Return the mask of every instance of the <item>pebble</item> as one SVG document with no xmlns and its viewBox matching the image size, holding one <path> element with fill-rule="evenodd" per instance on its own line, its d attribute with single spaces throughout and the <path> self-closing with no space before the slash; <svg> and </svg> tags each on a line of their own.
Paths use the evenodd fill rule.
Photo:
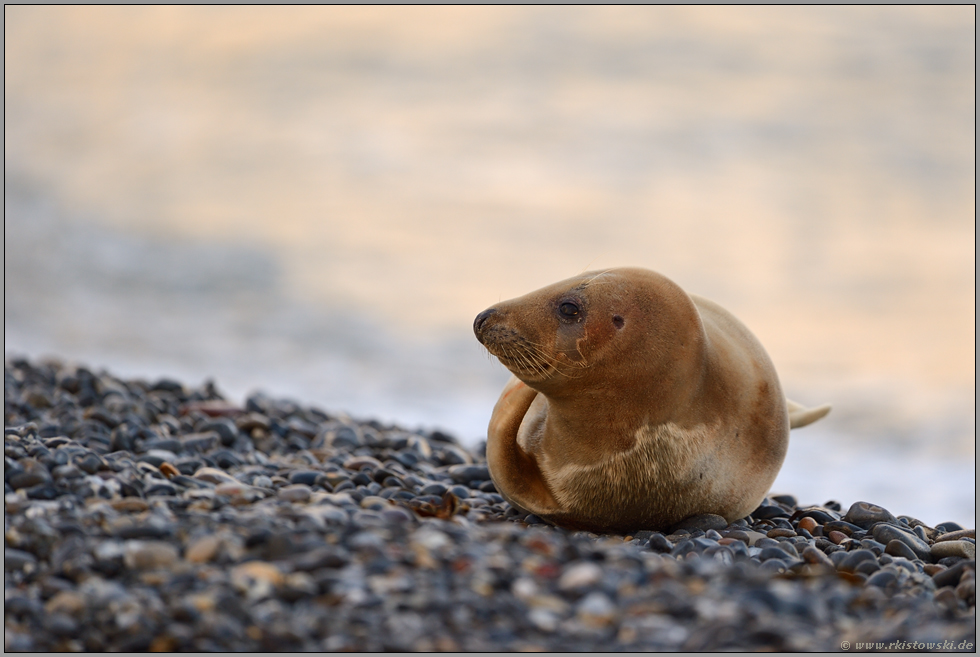
<svg viewBox="0 0 980 657">
<path fill-rule="evenodd" d="M 10 548 L 4 548 L 4 567 L 5 571 L 12 570 L 32 570 L 37 563 L 37 558 L 31 553 L 21 550 Z"/>
<path fill-rule="evenodd" d="M 217 554 L 222 542 L 221 537 L 212 534 L 200 538 L 188 546 L 185 554 L 185 558 L 188 562 L 195 563 L 205 563 L 211 561 Z"/>
<path fill-rule="evenodd" d="M 20 470 L 6 478 L 6 482 L 15 490 L 27 488 L 50 482 L 52 479 L 51 475 L 47 467 L 32 458 L 26 458 L 18 462 Z"/>
<path fill-rule="evenodd" d="M 805 562 L 815 565 L 834 568 L 834 565 L 830 558 L 822 551 L 812 546 L 807 546 L 802 552 L 801 556 Z"/>
<path fill-rule="evenodd" d="M 805 516 L 800 518 L 798 525 L 798 527 L 812 533 L 818 525 L 817 521 L 813 517 L 809 516 Z"/>
<path fill-rule="evenodd" d="M 245 594 L 249 600 L 256 600 L 270 597 L 276 588 L 282 585 L 284 580 L 283 574 L 278 567 L 270 563 L 259 561 L 250 561 L 233 568 L 230 573 L 231 584 L 241 593 Z"/>
<path fill-rule="evenodd" d="M 472 481 L 485 481 L 490 479 L 489 471 L 486 465 L 456 465 L 448 468 L 447 472 L 453 481 L 462 484 L 467 484 Z"/>
<path fill-rule="evenodd" d="M 300 470 L 290 473 L 289 480 L 292 484 L 303 484 L 308 486 L 312 486 L 316 484 L 317 480 L 321 475 L 320 472 L 313 470 Z"/>
<path fill-rule="evenodd" d="M 790 529 L 778 528 L 774 528 L 767 533 L 766 536 L 773 539 L 785 537 L 793 537 L 798 536 L 796 532 Z"/>
<path fill-rule="evenodd" d="M 897 519 L 887 510 L 871 503 L 858 501 L 853 504 L 845 515 L 843 520 L 864 529 L 869 529 L 873 524 L 880 523 L 898 524 Z"/>
<path fill-rule="evenodd" d="M 948 557 L 959 557 L 969 559 L 975 559 L 976 555 L 976 549 L 975 544 L 965 540 L 949 540 L 951 541 L 938 542 L 934 543 L 929 550 L 929 554 L 934 561 Z"/>
<path fill-rule="evenodd" d="M 935 542 L 942 542 L 966 539 L 964 538 L 976 539 L 975 533 L 976 535 L 975 529 L 961 529 L 948 532 L 939 536 L 935 539 Z"/>
<path fill-rule="evenodd" d="M 149 570 L 168 567 L 175 563 L 179 557 L 178 549 L 170 543 L 159 541 L 130 540 L 125 543 L 123 551 L 123 559 L 127 568 L 138 570 Z"/>
<path fill-rule="evenodd" d="M 710 530 L 717 530 L 727 528 L 729 523 L 723 517 L 712 514 L 703 514 L 688 518 L 674 527 L 673 531 L 675 532 L 680 529 L 691 531 L 699 530 L 702 532 L 706 532 Z"/>
<path fill-rule="evenodd" d="M 887 544 L 885 548 L 885 553 L 889 555 L 898 556 L 911 560 L 919 559 L 918 557 L 906 543 L 897 539 L 892 539 Z"/>
<path fill-rule="evenodd" d="M 931 529 L 913 518 L 896 519 L 876 505 L 851 506 L 842 517 L 838 503 L 801 507 L 793 496 L 770 496 L 750 517 L 730 523 L 716 515 L 690 518 L 668 532 L 643 529 L 628 536 L 604 536 L 560 529 L 507 505 L 492 484 L 481 447 L 470 453 L 449 435 L 408 431 L 373 421 L 361 422 L 258 394 L 239 405 L 223 400 L 212 383 L 196 389 L 176 381 L 126 381 L 79 366 L 12 359 L 5 364 L 5 649 L 35 651 L 446 651 L 625 651 L 840 650 L 841 641 L 877 635 L 899 622 L 903 636 L 975 641 L 975 532 L 950 522 Z"/>
<path fill-rule="evenodd" d="M 933 584 L 938 588 L 950 586 L 957 586 L 964 576 L 971 572 L 975 573 L 975 560 L 963 561 L 947 569 L 940 570 L 932 575 Z"/>
<path fill-rule="evenodd" d="M 381 462 L 375 458 L 367 455 L 363 455 L 347 459 L 344 463 L 344 468 L 354 471 L 359 471 L 365 468 L 378 469 L 382 467 Z"/>
<path fill-rule="evenodd" d="M 211 467 L 202 467 L 193 474 L 193 478 L 213 484 L 232 483 L 239 483 L 237 479 L 225 472 L 219 469 Z"/>
<path fill-rule="evenodd" d="M 613 622 L 617 614 L 617 607 L 608 596 L 600 592 L 591 592 L 582 599 L 576 607 L 576 615 L 581 622 L 588 627 L 601 628 Z"/>
<path fill-rule="evenodd" d="M 293 484 L 279 489 L 278 494 L 278 498 L 284 501 L 299 503 L 306 503 L 311 499 L 312 493 L 310 487 L 304 484 Z"/>
<path fill-rule="evenodd" d="M 784 509 L 777 505 L 764 503 L 752 512 L 751 516 L 757 520 L 770 519 L 780 517 L 788 517 L 788 515 Z"/>
<path fill-rule="evenodd" d="M 928 560 L 930 553 L 930 546 L 923 540 L 914 534 L 905 531 L 893 525 L 885 524 L 877 524 L 871 532 L 878 542 L 886 544 L 893 540 L 897 540 L 903 543 L 910 548 L 917 558 L 921 559 Z"/>
<path fill-rule="evenodd" d="M 592 562 L 584 562 L 571 565 L 563 572 L 558 582 L 558 589 L 562 591 L 567 591 L 589 587 L 601 581 L 603 573 L 601 568 L 596 564 Z"/>
<path fill-rule="evenodd" d="M 71 616 L 80 616 L 86 608 L 86 601 L 84 597 L 73 591 L 67 590 L 58 592 L 48 600 L 44 607 L 44 611 L 49 614 L 53 614 L 62 613 Z"/>
</svg>

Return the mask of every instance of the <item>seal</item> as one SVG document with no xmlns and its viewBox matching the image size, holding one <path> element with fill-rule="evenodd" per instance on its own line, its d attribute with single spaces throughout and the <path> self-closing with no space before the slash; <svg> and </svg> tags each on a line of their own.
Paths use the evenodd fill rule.
<svg viewBox="0 0 980 657">
<path fill-rule="evenodd" d="M 625 533 L 643 529 L 665 530 L 690 517 L 711 512 L 732 522 L 751 513 L 765 497 L 785 458 L 789 430 L 815 421 L 829 412 L 830 406 L 809 409 L 785 399 L 774 367 L 760 343 L 740 321 L 714 302 L 687 293 L 663 275 L 637 267 L 588 272 L 487 309 L 475 317 L 475 336 L 512 374 L 494 408 L 488 429 L 487 456 L 489 472 L 500 494 L 514 506 L 559 526 L 596 532 Z"/>
</svg>

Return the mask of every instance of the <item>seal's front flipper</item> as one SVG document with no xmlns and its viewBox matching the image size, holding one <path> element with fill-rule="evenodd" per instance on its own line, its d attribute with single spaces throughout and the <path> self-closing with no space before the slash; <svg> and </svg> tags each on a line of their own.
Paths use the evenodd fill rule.
<svg viewBox="0 0 980 657">
<path fill-rule="evenodd" d="M 790 429 L 796 429 L 810 424 L 826 416 L 831 411 L 831 406 L 827 404 L 814 408 L 807 408 L 800 404 L 787 399 L 787 404 L 790 422 Z"/>
</svg>

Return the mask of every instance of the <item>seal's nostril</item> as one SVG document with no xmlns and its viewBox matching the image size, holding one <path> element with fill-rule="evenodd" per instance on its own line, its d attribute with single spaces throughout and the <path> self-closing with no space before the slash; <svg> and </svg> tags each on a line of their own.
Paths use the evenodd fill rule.
<svg viewBox="0 0 980 657">
<path fill-rule="evenodd" d="M 478 314 L 474 322 L 474 331 L 478 336 L 485 322 L 492 314 L 496 313 L 496 309 L 492 308 L 482 312 Z"/>
</svg>

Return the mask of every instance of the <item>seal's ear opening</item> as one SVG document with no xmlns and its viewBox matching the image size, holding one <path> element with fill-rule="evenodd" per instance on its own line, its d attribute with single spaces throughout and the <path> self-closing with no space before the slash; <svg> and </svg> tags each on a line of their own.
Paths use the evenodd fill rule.
<svg viewBox="0 0 980 657">
<path fill-rule="evenodd" d="M 619 315 L 614 315 L 612 319 L 613 324 L 615 325 L 617 329 L 622 329 L 625 324 L 625 321 L 623 317 Z"/>
</svg>

